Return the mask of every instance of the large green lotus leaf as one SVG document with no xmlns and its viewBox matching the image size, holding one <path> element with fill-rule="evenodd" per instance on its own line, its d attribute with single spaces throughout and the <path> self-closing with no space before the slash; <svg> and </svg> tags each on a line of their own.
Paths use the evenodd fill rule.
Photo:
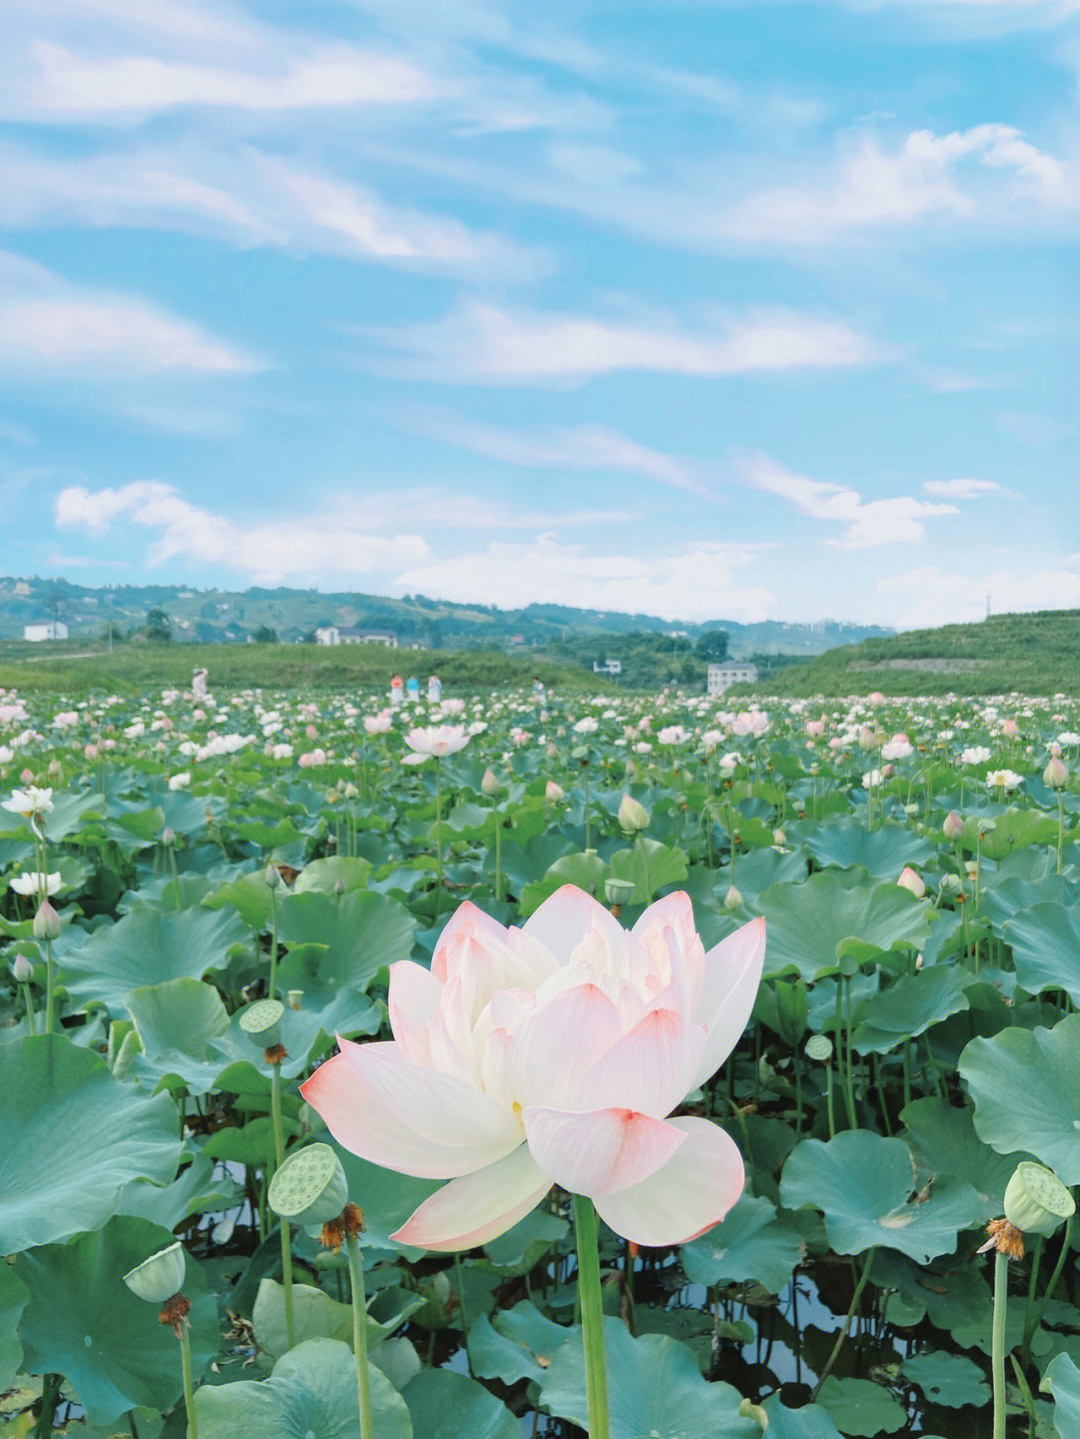
<svg viewBox="0 0 1080 1439">
<path fill-rule="evenodd" d="M 884 1433 L 896 1433 L 907 1426 L 907 1412 L 887 1390 L 870 1380 L 851 1378 L 842 1379 L 830 1374 L 821 1387 L 817 1402 L 828 1411 L 834 1422 L 843 1434 L 850 1436 L 877 1436 Z"/>
<path fill-rule="evenodd" d="M 795 1148 L 785 1164 L 780 1186 L 781 1202 L 791 1210 L 810 1204 L 823 1211 L 829 1243 L 838 1254 L 858 1254 L 878 1245 L 897 1249 L 921 1263 L 954 1250 L 959 1231 L 980 1224 L 984 1208 L 974 1188 L 961 1180 L 946 1178 L 934 1185 L 930 1198 L 913 1195 L 915 1172 L 911 1152 L 901 1139 L 887 1139 L 866 1131 L 844 1131 L 828 1142 L 808 1138 Z"/>
<path fill-rule="evenodd" d="M 173 1233 L 145 1220 L 127 1216 L 115 1216 L 100 1230 L 79 1235 L 64 1244 L 46 1245 L 20 1255 L 15 1262 L 18 1274 L 32 1293 L 20 1327 L 27 1367 L 33 1372 L 60 1372 L 69 1380 L 92 1422 L 106 1424 L 138 1404 L 164 1411 L 182 1394 L 180 1346 L 170 1328 L 158 1323 L 158 1307 L 135 1296 L 123 1282 L 123 1275 L 150 1255 L 176 1242 Z M 216 1299 L 208 1293 L 198 1264 L 188 1254 L 183 1291 L 192 1302 L 189 1317 L 194 1373 L 201 1374 L 218 1350 L 220 1340 Z"/>
<path fill-rule="evenodd" d="M 171 1184 L 161 1187 L 143 1180 L 132 1180 L 120 1190 L 115 1212 L 145 1218 L 171 1230 L 193 1215 L 211 1212 L 224 1212 L 243 1201 L 244 1192 L 230 1176 L 216 1177 L 216 1165 L 209 1156 L 199 1152 Z"/>
<path fill-rule="evenodd" d="M 502 1275 L 508 1277 L 529 1273 L 546 1253 L 569 1233 L 569 1224 L 567 1220 L 539 1209 L 534 1209 L 508 1231 L 485 1244 L 484 1249 L 492 1268 Z"/>
<path fill-rule="evenodd" d="M 962 967 L 941 965 L 922 969 L 906 975 L 859 1006 L 858 1021 L 852 1035 L 852 1045 L 860 1053 L 885 1053 L 909 1038 L 918 1037 L 933 1025 L 970 1007 L 964 991 L 974 980 L 972 974 Z"/>
<path fill-rule="evenodd" d="M 270 927 L 275 896 L 265 879 L 266 869 L 261 868 L 253 873 L 241 875 L 234 880 L 219 887 L 206 901 L 207 908 L 220 909 L 227 905 L 235 909 L 245 924 L 257 932 Z"/>
<path fill-rule="evenodd" d="M 894 1252 L 879 1250 L 874 1256 L 871 1273 L 872 1283 L 890 1292 L 885 1312 L 890 1321 L 902 1327 L 912 1327 L 926 1319 L 961 1348 L 977 1348 L 987 1354 L 991 1351 L 993 1311 L 991 1288 L 983 1272 L 962 1252 L 956 1260 L 943 1262 L 928 1271 Z M 1006 1351 L 1017 1346 L 1022 1341 L 1024 1316 L 1023 1305 L 1009 1305 L 1006 1320 Z M 989 1260 L 987 1272 L 992 1274 L 993 1264 Z"/>
<path fill-rule="evenodd" d="M 400 903 L 385 895 L 364 891 L 350 891 L 337 896 L 313 892 L 288 895 L 279 905 L 279 936 L 286 945 L 325 945 L 325 952 L 318 962 L 317 977 L 322 985 L 335 990 L 347 987 L 363 992 L 382 968 L 411 956 L 416 921 Z M 281 970 L 283 988 L 291 982 L 288 961 Z"/>
<path fill-rule="evenodd" d="M 100 1001 L 113 1013 L 124 1013 L 126 996 L 133 989 L 182 977 L 200 979 L 207 973 L 226 969 L 232 948 L 248 941 L 247 930 L 237 915 L 230 910 L 214 911 L 204 907 L 169 912 L 150 906 L 138 906 L 113 925 L 97 929 L 80 947 L 65 953 L 60 963 L 62 981 L 73 999 L 86 1003 Z"/>
<path fill-rule="evenodd" d="M 1017 850 L 1033 844 L 1048 845 L 1056 842 L 1058 833 L 1058 818 L 1036 810 L 1011 807 L 993 814 L 995 828 L 981 837 L 981 854 L 992 860 L 1001 862 Z M 966 818 L 960 842 L 967 850 L 974 852 L 979 842 L 978 832 L 979 816 L 973 815 Z"/>
<path fill-rule="evenodd" d="M 782 1403 L 779 1394 L 773 1394 L 762 1405 L 769 1421 L 768 1430 L 769 1439 L 840 1439 L 840 1433 L 827 1411 L 815 1403 L 799 1409 L 789 1409 Z"/>
<path fill-rule="evenodd" d="M 483 1386 L 467 1376 L 444 1369 L 424 1368 L 406 1387 L 403 1394 L 411 1419 L 414 1439 L 478 1439 L 521 1439 L 522 1429 L 513 1414 Z"/>
<path fill-rule="evenodd" d="M 1005 925 L 1005 937 L 1012 949 L 1014 964 L 1019 984 L 1032 995 L 1047 990 L 1063 990 L 1075 1004 L 1080 1005 L 1080 903 L 1068 907 L 1056 902 L 1042 902 L 1017 914 Z"/>
<path fill-rule="evenodd" d="M 1064 1439 L 1080 1433 L 1080 1369 L 1067 1354 L 1059 1354 L 1047 1367 L 1041 1387 L 1050 1391 L 1054 1400 L 1054 1423 L 1059 1435 Z"/>
<path fill-rule="evenodd" d="M 959 1069 L 975 1103 L 975 1128 L 980 1138 L 1000 1153 L 1030 1152 L 1068 1185 L 1080 1184 L 1080 1015 L 1069 1015 L 1051 1029 L 1006 1029 L 989 1039 L 975 1038 L 961 1052 Z"/>
<path fill-rule="evenodd" d="M 171 1089 L 186 1087 L 194 1094 L 204 1094 L 212 1088 L 222 1065 L 219 1055 L 211 1049 L 212 1042 L 229 1029 L 229 1016 L 217 990 L 201 979 L 182 978 L 131 990 L 124 1002 L 143 1048 L 134 1065 L 134 1075 L 152 1088 L 156 1086 Z"/>
<path fill-rule="evenodd" d="M 573 884 L 589 893 L 602 896 L 605 880 L 612 874 L 609 864 L 594 851 L 566 853 L 557 858 L 540 878 L 533 877 L 536 866 L 536 858 L 531 845 L 528 854 L 514 845 L 503 844 L 504 868 L 510 885 L 518 890 L 520 917 L 525 918 L 532 914 L 543 902 L 565 884 Z"/>
<path fill-rule="evenodd" d="M 906 1137 L 920 1170 L 936 1176 L 950 1175 L 965 1181 L 975 1189 L 983 1203 L 983 1218 L 988 1219 L 1002 1214 L 1005 1187 L 1016 1168 L 1017 1158 L 999 1155 L 976 1135 L 972 1111 L 951 1105 L 941 1097 L 931 1096 L 913 1101 L 903 1109 L 900 1116 L 906 1128 Z"/>
<path fill-rule="evenodd" d="M 638 905 L 648 904 L 663 891 L 682 881 L 687 876 L 687 857 L 681 849 L 673 848 L 640 834 L 631 848 L 618 850 L 609 857 L 613 877 L 634 884 L 634 891 L 626 903 Z"/>
<path fill-rule="evenodd" d="M 855 939 L 885 951 L 899 944 L 920 945 L 928 931 L 928 905 L 897 884 L 858 884 L 855 874 L 842 875 L 831 873 L 815 873 L 803 885 L 773 885 L 759 897 L 757 908 L 766 916 L 768 935 L 764 976 L 770 977 L 796 970 L 807 982 L 833 969 L 837 962 L 837 948 L 844 940 Z"/>
<path fill-rule="evenodd" d="M 359 1432 L 359 1406 L 354 1355 L 345 1343 L 317 1337 L 298 1345 L 278 1360 L 269 1379 L 262 1381 L 236 1381 L 219 1387 L 203 1386 L 196 1392 L 195 1405 L 200 1439 L 356 1439 Z M 413 1439 L 413 1429 L 404 1399 L 377 1368 L 369 1365 L 374 1432 L 381 1439 Z"/>
<path fill-rule="evenodd" d="M 744 1439 L 761 1439 L 760 1425 L 739 1415 L 740 1394 L 725 1383 L 706 1383 L 690 1348 L 664 1335 L 648 1334 L 634 1339 L 620 1321 L 608 1317 L 603 1322 L 607 1365 L 611 1439 Z M 541 1404 L 553 1414 L 586 1428 L 587 1418 L 584 1353 L 580 1342 L 569 1341 L 555 1354 L 541 1387 Z"/>
<path fill-rule="evenodd" d="M 769 1199 L 752 1197 L 744 1193 L 723 1221 L 702 1236 L 683 1246 L 681 1253 L 681 1264 L 690 1281 L 709 1285 L 734 1282 L 758 1282 L 774 1294 L 780 1294 L 789 1281 L 796 1266 L 804 1256 L 804 1244 L 801 1234 L 779 1214 Z"/>
<path fill-rule="evenodd" d="M 471 1370 L 480 1379 L 496 1378 L 506 1384 L 512 1384 L 523 1378 L 542 1382 L 554 1354 L 570 1339 L 580 1343 L 580 1328 L 557 1324 L 539 1311 L 529 1300 L 521 1300 L 513 1309 L 497 1311 L 492 1322 L 483 1314 L 470 1326 L 467 1343 Z"/>
<path fill-rule="evenodd" d="M 54 842 L 65 839 L 79 829 L 87 817 L 103 815 L 105 804 L 100 794 L 90 791 L 80 793 L 74 790 L 56 790 L 53 795 L 53 810 L 45 817 L 44 830 L 47 840 Z"/>
<path fill-rule="evenodd" d="M 308 1285 L 293 1283 L 294 1323 L 297 1343 L 314 1338 L 329 1338 L 352 1344 L 352 1304 L 337 1301 L 324 1291 Z M 271 1356 L 281 1355 L 289 1349 L 283 1287 L 273 1279 L 262 1278 L 252 1312 L 252 1320 L 259 1348 Z M 379 1290 L 371 1300 L 366 1318 L 369 1352 L 403 1323 L 408 1316 L 423 1307 L 424 1301 L 420 1296 L 398 1289 Z M 372 1309 L 385 1316 L 379 1319 Z"/>
<path fill-rule="evenodd" d="M 334 894 L 339 883 L 343 892 L 364 888 L 373 868 L 371 862 L 364 858 L 341 855 L 313 860 L 304 866 L 293 885 L 292 894 L 312 892 Z"/>
<path fill-rule="evenodd" d="M 1000 870 L 996 872 L 983 869 L 984 887 L 980 899 L 979 914 L 992 922 L 996 933 L 1003 934 L 1005 925 L 1021 912 L 1043 903 L 1051 902 L 1060 906 L 1071 906 L 1075 900 L 1075 885 L 1064 875 L 1048 872 L 1031 879 L 1014 876 L 1004 879 L 1000 878 Z M 1048 865 L 1053 862 L 1048 855 L 1039 854 L 1039 858 Z M 1034 858 L 1034 852 L 1026 851 L 1017 858 Z"/>
<path fill-rule="evenodd" d="M 906 826 L 888 822 L 870 832 L 860 818 L 844 816 L 823 823 L 807 820 L 785 825 L 788 845 L 809 851 L 821 868 L 834 867 L 845 869 L 861 865 L 875 878 L 896 880 L 905 866 L 922 867 L 934 853 L 933 846 Z"/>
<path fill-rule="evenodd" d="M 23 1352 L 18 1333 L 20 1317 L 30 1297 L 29 1291 L 10 1265 L 0 1262 L 0 1392 L 9 1387 L 20 1370 Z"/>
<path fill-rule="evenodd" d="M 943 1351 L 935 1351 L 921 1354 L 905 1360 L 902 1366 L 902 1375 L 920 1388 L 930 1403 L 949 1407 L 980 1406 L 987 1404 L 992 1396 L 982 1368 L 965 1356 Z"/>
<path fill-rule="evenodd" d="M 0 1047 L 0 1132 L 9 1138 L 0 1149 L 0 1253 L 11 1253 L 35 1245 L 50 1243 L 101 1225 L 115 1209 L 120 1187 L 130 1179 L 145 1178 L 164 1185 L 174 1177 L 181 1152 L 174 1105 L 166 1095 L 148 1097 L 142 1089 L 116 1081 L 103 1058 L 92 1051 L 74 1046 L 65 1037 L 40 1035 L 17 1040 Z"/>
</svg>

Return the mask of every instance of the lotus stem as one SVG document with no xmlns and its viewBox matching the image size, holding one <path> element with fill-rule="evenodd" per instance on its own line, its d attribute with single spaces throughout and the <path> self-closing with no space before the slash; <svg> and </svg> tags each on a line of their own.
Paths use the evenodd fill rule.
<svg viewBox="0 0 1080 1439">
<path fill-rule="evenodd" d="M 287 1219 L 280 1218 L 283 1293 L 287 1338 L 290 1349 L 296 1344 L 292 1276 L 291 1229 Z M 285 1155 L 285 1148 L 282 1115 L 280 1061 L 271 1065 L 271 1105 L 274 1147 L 275 1169 L 282 1165 Z"/>
<path fill-rule="evenodd" d="M 1058 814 L 1058 829 L 1056 855 L 1057 860 L 1056 872 L 1061 875 L 1063 868 L 1064 813 L 1062 788 L 1058 788 L 1057 794 Z"/>
<path fill-rule="evenodd" d="M 1008 1282 L 1008 1255 L 999 1249 L 995 1254 L 992 1341 L 993 1427 L 993 1439 L 1006 1439 L 1005 1347 L 1005 1330 Z"/>
<path fill-rule="evenodd" d="M 48 939 L 44 941 L 46 957 L 46 993 L 45 1016 L 45 1034 L 52 1034 L 55 1029 L 55 966 L 53 956 L 52 941 Z"/>
<path fill-rule="evenodd" d="M 586 1196 L 574 1195 L 574 1208 L 578 1261 L 578 1291 L 580 1300 L 586 1375 L 586 1386 L 589 1439 L 609 1439 L 609 1421 L 606 1366 L 603 1329 L 603 1314 L 598 1245 L 599 1228 L 595 1208 Z"/>
<path fill-rule="evenodd" d="M 36 1034 L 36 1017 L 33 1002 L 31 984 L 28 982 L 20 986 L 22 990 L 27 1014 L 27 1020 L 29 1032 L 32 1035 Z"/>
<path fill-rule="evenodd" d="M 182 1371 L 188 1439 L 198 1439 L 197 1417 L 195 1408 L 189 1328 L 184 1322 L 179 1328 L 179 1339 L 181 1350 Z"/>
<path fill-rule="evenodd" d="M 442 820 L 442 803 L 441 768 L 437 758 L 436 763 L 436 888 L 434 918 L 437 922 L 440 913 L 443 884 Z"/>
<path fill-rule="evenodd" d="M 496 812 L 494 816 L 495 821 L 494 836 L 495 876 L 495 898 L 497 902 L 501 900 L 502 877 L 501 870 L 501 836 L 502 822 L 500 814 Z"/>
<path fill-rule="evenodd" d="M 271 999 L 276 999 L 276 976 L 278 956 L 278 921 L 276 897 L 276 891 L 272 886 L 271 891 L 271 915 L 272 919 L 271 930 L 270 968 L 269 973 L 267 997 Z"/>
<path fill-rule="evenodd" d="M 811 1402 L 815 1402 L 826 1379 L 831 1371 L 847 1337 L 868 1279 L 875 1251 L 873 1247 L 867 1253 L 860 1277 L 856 1285 L 850 1305 L 832 1350 L 819 1376 L 817 1384 L 811 1397 Z"/>
<path fill-rule="evenodd" d="M 62 1375 L 48 1371 L 43 1377 L 42 1392 L 42 1406 L 40 1415 L 34 1430 L 34 1439 L 50 1439 L 54 1432 L 53 1425 L 54 1414 L 60 1395 L 62 1383 Z"/>
<path fill-rule="evenodd" d="M 1073 1216 L 1069 1216 L 1065 1221 L 1060 1252 L 1045 1290 L 1035 1309 L 1034 1313 L 1030 1320 L 1030 1333 L 1025 1334 L 1025 1346 L 1029 1347 L 1032 1338 L 1040 1325 L 1044 1310 L 1052 1296 L 1062 1272 L 1069 1252 Z"/>
<path fill-rule="evenodd" d="M 353 1317 L 353 1345 L 357 1379 L 361 1439 L 373 1439 L 373 1422 L 367 1342 L 366 1299 L 362 1256 L 356 1236 L 348 1232 L 346 1237 Z"/>
</svg>

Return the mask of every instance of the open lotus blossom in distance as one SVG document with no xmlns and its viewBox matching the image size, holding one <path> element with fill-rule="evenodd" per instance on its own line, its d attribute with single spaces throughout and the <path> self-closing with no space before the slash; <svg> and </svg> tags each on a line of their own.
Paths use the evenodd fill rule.
<svg viewBox="0 0 1080 1439">
<path fill-rule="evenodd" d="M 761 977 L 765 946 L 765 920 L 753 920 L 706 953 L 686 893 L 671 894 L 648 907 L 630 932 L 584 891 L 568 885 L 555 892 L 520 928 L 506 928 L 466 901 L 451 918 L 435 948 L 430 971 L 408 960 L 390 966 L 389 1010 L 393 1041 L 357 1043 L 339 1039 L 340 1049 L 301 1088 L 343 1147 L 380 1166 L 410 1175 L 451 1180 L 421 1205 L 393 1238 L 429 1250 L 460 1250 L 480 1245 L 508 1230 L 543 1199 L 554 1183 L 590 1198 L 609 1227 L 630 1241 L 652 1246 L 682 1243 L 719 1223 L 740 1195 L 745 1179 L 739 1150 L 723 1129 L 702 1117 L 669 1117 L 686 1095 L 709 1079 L 729 1055 L 748 1021 Z"/>
<path fill-rule="evenodd" d="M 402 757 L 402 764 L 413 765 L 423 763 L 431 757 L 439 758 L 458 752 L 464 748 L 470 736 L 463 726 L 438 725 L 413 729 L 406 734 L 405 739 L 411 752 Z"/>
</svg>

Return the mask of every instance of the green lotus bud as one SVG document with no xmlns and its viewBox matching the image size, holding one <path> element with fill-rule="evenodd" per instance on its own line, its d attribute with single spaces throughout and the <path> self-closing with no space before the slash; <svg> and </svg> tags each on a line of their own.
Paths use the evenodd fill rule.
<svg viewBox="0 0 1080 1439">
<path fill-rule="evenodd" d="M 33 925 L 33 933 L 35 938 L 41 940 L 54 940 L 58 938 L 61 930 L 61 921 L 58 913 L 48 899 L 44 899 L 34 916 Z"/>
<path fill-rule="evenodd" d="M 142 1047 L 139 1035 L 134 1029 L 130 1029 L 124 1036 L 117 1052 L 112 1067 L 113 1074 L 118 1079 L 123 1079 L 130 1070 L 136 1057 L 141 1051 Z"/>
<path fill-rule="evenodd" d="M 240 1028 L 253 1044 L 261 1048 L 269 1048 L 280 1043 L 281 1021 L 284 1014 L 284 1005 L 278 1000 L 265 999 L 256 1001 L 245 1008 L 239 1019 Z"/>
<path fill-rule="evenodd" d="M 1019 1164 L 1006 1189 L 1004 1203 L 1005 1216 L 1017 1229 L 1026 1234 L 1049 1236 L 1065 1220 L 1071 1217 L 1075 1211 L 1075 1203 L 1069 1191 L 1051 1170 L 1033 1162 L 1026 1161 Z"/>
<path fill-rule="evenodd" d="M 264 874 L 265 883 L 272 889 L 277 889 L 281 882 L 281 875 L 276 865 L 271 864 L 267 866 Z"/>
<path fill-rule="evenodd" d="M 604 882 L 605 899 L 609 905 L 619 905 L 630 902 L 635 890 L 635 884 L 631 881 L 608 876 Z"/>
<path fill-rule="evenodd" d="M 731 885 L 725 895 L 724 904 L 725 909 L 730 912 L 738 908 L 743 903 L 743 897 L 741 893 L 735 885 Z"/>
<path fill-rule="evenodd" d="M 809 1059 L 825 1063 L 831 1058 L 833 1051 L 833 1043 L 827 1035 L 821 1034 L 814 1034 L 808 1040 L 805 1047 L 805 1053 Z"/>
<path fill-rule="evenodd" d="M 272 1178 L 267 1195 L 268 1204 L 282 1219 L 299 1226 L 320 1226 L 340 1216 L 348 1201 L 347 1179 L 336 1152 L 326 1143 L 314 1143 L 290 1152 Z"/>
<path fill-rule="evenodd" d="M 492 797 L 498 794 L 501 786 L 498 778 L 490 767 L 486 768 L 482 778 L 480 788 L 482 793 L 487 797 Z"/>
<path fill-rule="evenodd" d="M 180 1292 L 183 1284 L 186 1264 L 186 1256 L 181 1242 L 176 1243 L 155 1253 L 124 1275 L 123 1279 L 128 1288 L 141 1299 L 159 1305 Z"/>
<path fill-rule="evenodd" d="M 162 830 L 160 840 L 162 846 L 169 848 L 175 846 L 177 838 L 176 833 L 171 827 L 166 825 Z"/>
<path fill-rule="evenodd" d="M 17 983 L 24 984 L 33 981 L 34 967 L 32 962 L 25 954 L 17 953 L 13 961 L 11 967 L 12 976 Z"/>
<path fill-rule="evenodd" d="M 649 811 L 642 804 L 627 793 L 623 793 L 618 809 L 618 820 L 623 831 L 629 834 L 636 833 L 644 830 L 648 827 L 650 820 Z"/>
</svg>

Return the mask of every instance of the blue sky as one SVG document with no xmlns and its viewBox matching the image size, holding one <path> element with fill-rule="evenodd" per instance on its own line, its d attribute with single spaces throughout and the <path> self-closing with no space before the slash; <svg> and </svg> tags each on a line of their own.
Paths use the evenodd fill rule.
<svg viewBox="0 0 1080 1439">
<path fill-rule="evenodd" d="M 5 573 L 63 575 L 82 583 L 289 584 L 514 605 L 544 600 L 692 619 L 838 619 L 909 626 L 980 617 L 989 591 L 994 611 L 1080 606 L 1080 505 L 1077 501 L 1080 0 L 745 0 L 545 0 L 291 0 L 5 0 L 6 42 L 0 64 L 0 479 Z"/>
</svg>

